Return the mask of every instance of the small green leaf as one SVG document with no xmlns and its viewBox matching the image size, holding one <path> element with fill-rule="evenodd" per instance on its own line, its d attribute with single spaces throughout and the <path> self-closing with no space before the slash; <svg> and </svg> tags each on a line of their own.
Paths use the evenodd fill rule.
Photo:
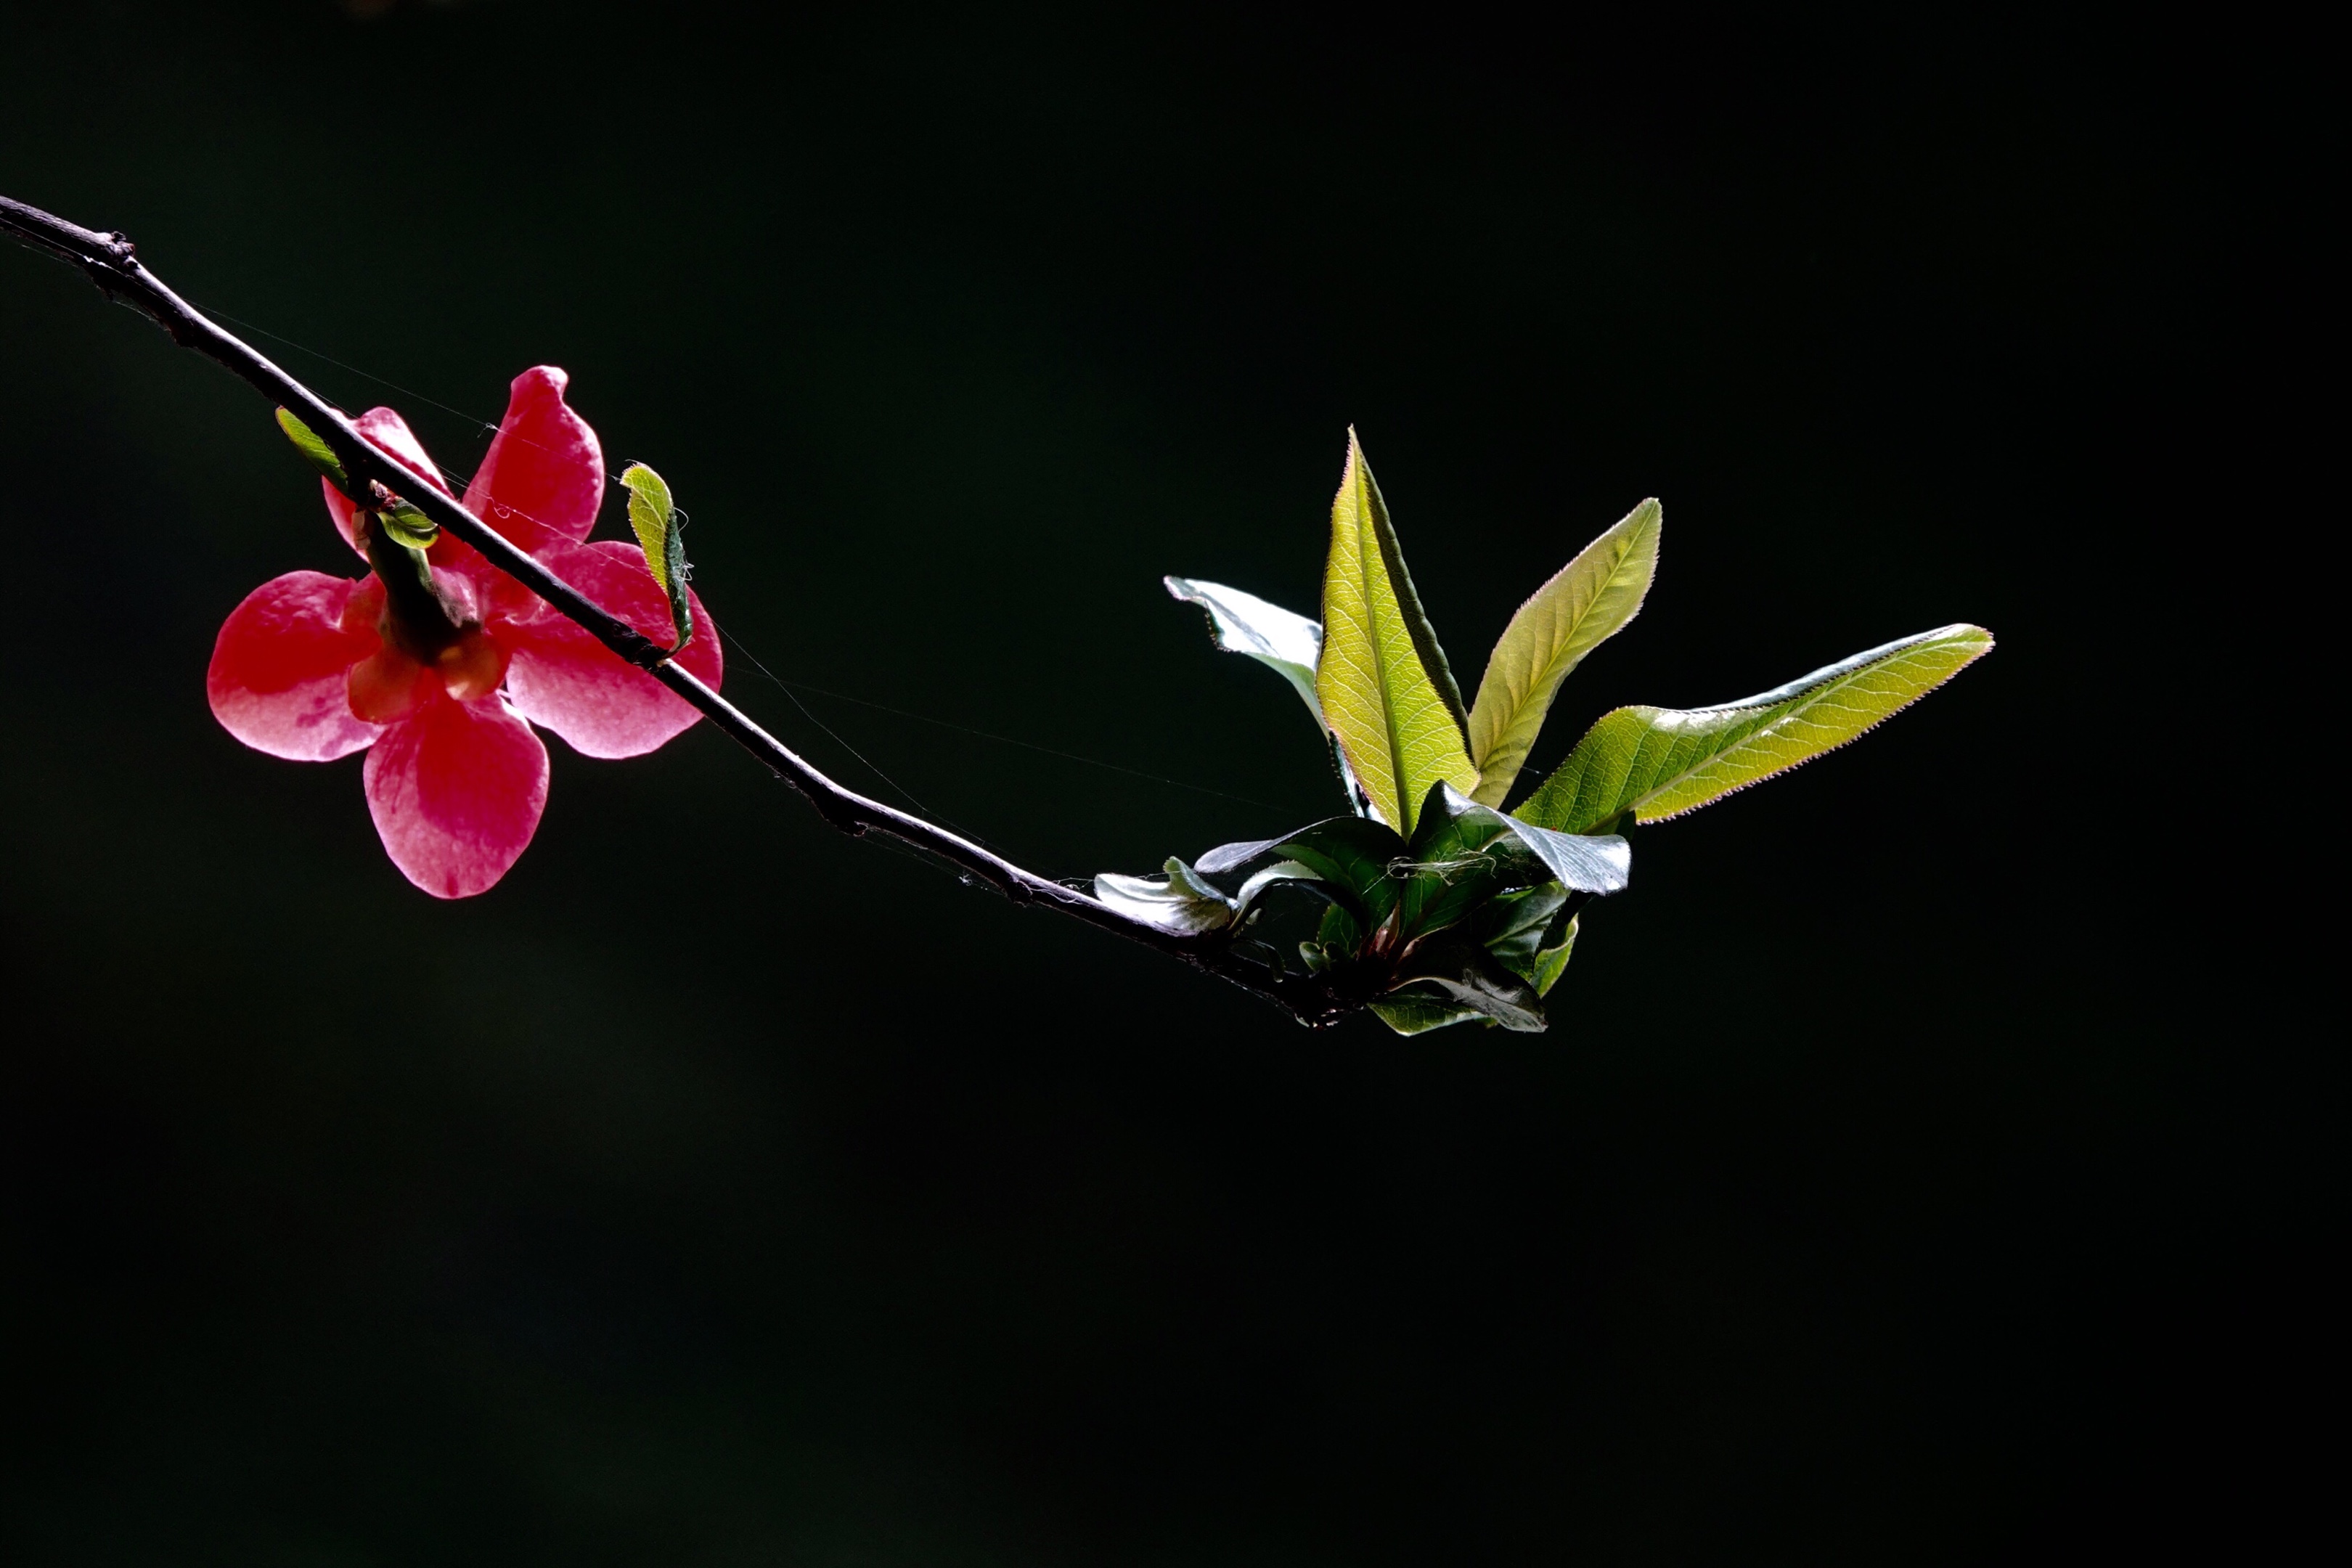
<svg viewBox="0 0 2352 1568">
<path fill-rule="evenodd" d="M 1338 966 L 1356 952 L 1364 939 L 1363 929 L 1344 904 L 1336 901 L 1324 910 L 1316 940 L 1300 943 L 1300 952 L 1310 973 L 1321 974 Z"/>
<path fill-rule="evenodd" d="M 1479 776 L 1468 755 L 1461 697 L 1404 566 L 1392 523 L 1352 429 L 1342 481 L 1335 500 L 1323 600 L 1324 637 L 1315 679 L 1320 707 L 1377 817 L 1410 835 L 1419 805 L 1431 784 L 1443 780 L 1467 793 L 1476 787 Z"/>
<path fill-rule="evenodd" d="M 276 409 L 276 419 L 282 430 L 302 456 L 325 477 L 347 492 L 351 487 L 345 470 L 330 446 L 309 426 L 282 406 Z"/>
<path fill-rule="evenodd" d="M 1708 710 L 1670 710 L 1643 706 L 1616 710 L 1595 723 L 1552 777 L 1512 815 L 1528 823 L 1580 835 L 1631 810 L 1640 823 L 1662 820 L 1698 807 L 1845 744 L 1941 684 L 1994 647 L 1991 634 L 1970 625 L 1955 625 L 1885 645 L 1755 697 Z"/>
<path fill-rule="evenodd" d="M 1318 927 L 1318 939 L 1326 948 L 1335 948 L 1344 952 L 1351 952 L 1361 943 L 1366 932 L 1346 905 L 1335 902 L 1325 910 Z"/>
<path fill-rule="evenodd" d="M 675 640 L 672 651 L 682 650 L 692 638 L 693 626 L 688 586 L 691 573 L 681 542 L 685 516 L 674 504 L 669 488 L 656 472 L 642 463 L 630 463 L 620 478 L 628 493 L 628 516 L 651 574 L 668 597 L 671 608 Z"/>
<path fill-rule="evenodd" d="M 437 538 L 438 526 L 421 510 L 403 499 L 393 497 L 388 504 L 374 511 L 392 541 L 413 550 L 428 549 Z"/>
<path fill-rule="evenodd" d="M 1654 577 L 1661 533 L 1661 508 L 1654 498 L 1646 500 L 1589 545 L 1524 603 L 1513 617 L 1490 657 L 1468 720 L 1470 754 L 1481 775 L 1472 798 L 1499 808 L 1518 774 L 1562 681 L 1591 650 L 1631 621 L 1638 612 Z"/>
<path fill-rule="evenodd" d="M 1573 916 L 1567 921 L 1563 935 L 1557 944 L 1541 950 L 1536 954 L 1534 962 L 1524 973 L 1539 995 L 1548 995 L 1563 973 L 1571 954 L 1578 932 L 1580 916 Z"/>
</svg>

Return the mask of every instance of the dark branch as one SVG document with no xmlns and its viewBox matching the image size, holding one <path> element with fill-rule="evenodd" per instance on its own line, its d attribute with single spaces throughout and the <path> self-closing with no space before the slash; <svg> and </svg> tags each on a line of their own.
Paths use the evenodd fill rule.
<svg viewBox="0 0 2352 1568">
<path fill-rule="evenodd" d="M 599 606 L 420 475 L 365 440 L 346 416 L 273 363 L 186 304 L 136 258 L 131 242 L 121 233 L 98 233 L 0 195 L 0 227 L 27 245 L 79 267 L 110 299 L 146 314 L 178 343 L 223 365 L 275 404 L 290 409 L 331 445 L 359 492 L 354 504 L 368 508 L 373 484 L 406 500 L 589 632 L 621 658 L 649 672 L 809 800 L 828 823 L 851 836 L 885 832 L 983 879 L 1017 903 L 1036 903 L 1151 947 L 1259 994 L 1308 1026 L 1329 1025 L 1361 1005 L 1316 978 L 1276 972 L 1234 952 L 1230 931 L 1184 938 L 1133 920 L 1083 893 L 1024 869 L 953 833 L 845 788 L 776 740 L 723 697 L 667 658 L 670 653 Z"/>
</svg>

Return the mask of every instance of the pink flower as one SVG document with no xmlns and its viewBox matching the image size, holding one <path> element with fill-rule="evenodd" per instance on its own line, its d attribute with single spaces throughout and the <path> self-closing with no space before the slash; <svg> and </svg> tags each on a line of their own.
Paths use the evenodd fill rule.
<svg viewBox="0 0 2352 1568">
<path fill-rule="evenodd" d="M 691 725 L 699 715 L 643 671 L 634 668 L 446 531 L 428 550 L 430 585 L 400 569 L 414 558 L 381 539 L 376 552 L 394 582 L 373 574 L 352 580 L 305 570 L 276 578 L 251 594 L 223 625 L 206 678 L 211 708 L 226 728 L 247 745 L 288 760 L 326 762 L 369 748 L 362 778 L 371 814 L 392 860 L 418 888 L 439 898 L 468 897 L 494 886 L 529 845 L 545 805 L 550 766 L 536 724 L 589 757 L 621 758 L 650 752 Z M 565 372 L 542 365 L 514 379 L 508 413 L 463 500 L 469 510 L 601 605 L 665 647 L 674 640 L 668 605 L 634 543 L 583 542 L 597 516 L 606 479 L 595 433 L 564 405 Z M 447 490 L 439 472 L 397 413 L 379 406 L 355 421 L 365 437 Z M 698 597 L 691 604 L 695 637 L 677 662 L 715 688 L 722 665 L 715 632 Z M 328 482 L 327 507 L 346 541 L 368 558 L 362 515 Z"/>
</svg>

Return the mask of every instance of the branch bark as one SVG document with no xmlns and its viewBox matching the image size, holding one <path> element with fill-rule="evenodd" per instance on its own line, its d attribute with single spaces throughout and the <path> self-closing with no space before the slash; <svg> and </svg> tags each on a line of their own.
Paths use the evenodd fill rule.
<svg viewBox="0 0 2352 1568">
<path fill-rule="evenodd" d="M 1136 921 L 1083 893 L 1024 869 L 952 832 L 844 787 L 778 741 L 714 689 L 668 659 L 667 651 L 593 602 L 427 480 L 364 439 L 348 418 L 278 365 L 191 307 L 145 268 L 124 234 L 88 230 L 33 206 L 0 195 L 0 228 L 27 246 L 76 266 L 110 300 L 146 314 L 177 343 L 219 363 L 276 405 L 289 408 L 327 441 L 353 481 L 355 506 L 373 508 L 373 484 L 407 501 L 586 630 L 624 660 L 646 670 L 710 720 L 716 727 L 803 795 L 830 825 L 854 837 L 884 832 L 978 877 L 1015 902 L 1046 908 L 1153 948 L 1264 997 L 1309 1026 L 1326 1026 L 1356 1010 L 1362 999 L 1339 995 L 1319 979 L 1276 971 L 1234 950 L 1230 931 L 1184 938 Z"/>
</svg>

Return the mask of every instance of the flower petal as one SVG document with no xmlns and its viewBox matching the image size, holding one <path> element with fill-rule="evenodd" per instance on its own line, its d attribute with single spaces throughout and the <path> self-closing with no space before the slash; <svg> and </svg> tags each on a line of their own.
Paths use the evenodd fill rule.
<svg viewBox="0 0 2352 1568">
<path fill-rule="evenodd" d="M 611 759 L 640 755 L 656 749 L 695 722 L 698 712 L 645 672 L 631 667 L 578 626 L 538 601 L 536 614 L 489 628 L 512 655 L 507 676 L 509 694 L 517 713 L 560 736 L 583 755 Z M 635 547 L 614 541 L 584 545 L 551 544 L 537 552 L 541 562 L 595 602 L 666 647 L 673 637 L 667 599 L 653 580 Z M 696 636 L 677 663 L 715 688 L 722 679 L 723 666 L 716 629 L 698 597 L 688 593 Z"/>
<path fill-rule="evenodd" d="M 499 881 L 531 840 L 545 804 L 550 772 L 546 750 L 536 735 L 495 697 L 468 703 L 436 697 L 410 719 L 387 728 L 367 759 L 363 777 L 371 815 L 394 864 L 418 888 L 436 897 L 453 900 L 483 892 Z"/>
<path fill-rule="evenodd" d="M 593 528 L 603 497 L 605 473 L 600 445 L 593 430 L 564 404 L 567 373 L 551 365 L 524 372 L 511 383 L 509 408 L 465 497 L 467 507 L 526 549 L 536 551 L 541 542 L 532 530 L 516 525 L 517 518 L 538 524 L 564 540 L 583 540 Z"/>
<path fill-rule="evenodd" d="M 352 421 L 362 436 L 377 447 L 395 457 L 433 481 L 445 495 L 449 493 L 445 479 L 401 416 L 388 407 L 378 406 Z M 355 509 L 329 479 L 320 479 L 329 511 L 346 542 L 365 556 L 354 526 Z"/>
<path fill-rule="evenodd" d="M 223 624 L 207 673 L 207 693 L 214 713 L 228 732 L 250 747 L 289 760 L 329 761 L 370 745 L 378 728 L 355 718 L 347 703 L 346 679 L 349 668 L 377 651 L 381 640 L 363 619 L 347 627 L 346 610 L 362 584 L 307 570 L 278 577 L 249 595 Z"/>
</svg>

